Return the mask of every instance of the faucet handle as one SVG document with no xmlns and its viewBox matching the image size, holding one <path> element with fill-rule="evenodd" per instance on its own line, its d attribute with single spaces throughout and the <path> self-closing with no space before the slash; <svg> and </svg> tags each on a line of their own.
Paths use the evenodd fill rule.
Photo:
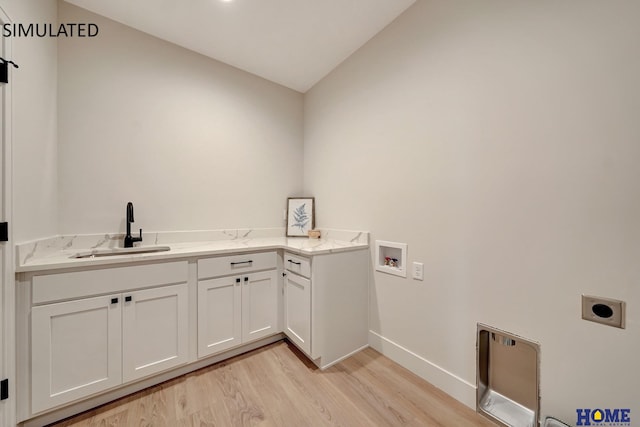
<svg viewBox="0 0 640 427">
<path fill-rule="evenodd" d="M 142 242 L 143 238 L 142 237 L 142 229 L 140 229 L 139 232 L 139 237 L 131 237 L 131 243 L 140 242 Z"/>
</svg>

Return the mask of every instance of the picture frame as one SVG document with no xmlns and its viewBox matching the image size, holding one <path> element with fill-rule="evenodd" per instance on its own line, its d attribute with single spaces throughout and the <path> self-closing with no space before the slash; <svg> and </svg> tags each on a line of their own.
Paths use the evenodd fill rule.
<svg viewBox="0 0 640 427">
<path fill-rule="evenodd" d="M 314 197 L 289 197 L 287 200 L 287 212 L 286 235 L 288 237 L 293 237 L 308 236 L 308 231 L 315 228 L 315 201 Z"/>
</svg>

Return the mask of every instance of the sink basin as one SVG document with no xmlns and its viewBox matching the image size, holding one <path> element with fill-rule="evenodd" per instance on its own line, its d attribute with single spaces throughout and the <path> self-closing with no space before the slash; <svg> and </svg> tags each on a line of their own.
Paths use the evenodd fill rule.
<svg viewBox="0 0 640 427">
<path fill-rule="evenodd" d="M 71 256 L 71 258 L 82 258 L 105 257 L 122 255 L 126 255 L 150 253 L 167 251 L 171 250 L 169 246 L 147 246 L 146 247 L 116 248 L 95 249 L 83 252 L 80 252 Z"/>
</svg>

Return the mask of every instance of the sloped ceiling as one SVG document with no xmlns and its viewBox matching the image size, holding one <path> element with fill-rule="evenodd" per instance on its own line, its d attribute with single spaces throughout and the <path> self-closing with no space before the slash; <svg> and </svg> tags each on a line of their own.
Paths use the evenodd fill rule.
<svg viewBox="0 0 640 427">
<path fill-rule="evenodd" d="M 305 92 L 414 3 L 416 0 L 181 0 L 65 0 L 70 3 L 147 33 L 301 92 Z"/>
</svg>

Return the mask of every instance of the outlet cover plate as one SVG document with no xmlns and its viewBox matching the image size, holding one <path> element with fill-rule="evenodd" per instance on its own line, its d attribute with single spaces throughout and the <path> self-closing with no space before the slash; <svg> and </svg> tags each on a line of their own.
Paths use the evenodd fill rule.
<svg viewBox="0 0 640 427">
<path fill-rule="evenodd" d="M 424 264 L 419 262 L 413 262 L 412 271 L 412 276 L 414 280 L 424 280 Z"/>
</svg>

